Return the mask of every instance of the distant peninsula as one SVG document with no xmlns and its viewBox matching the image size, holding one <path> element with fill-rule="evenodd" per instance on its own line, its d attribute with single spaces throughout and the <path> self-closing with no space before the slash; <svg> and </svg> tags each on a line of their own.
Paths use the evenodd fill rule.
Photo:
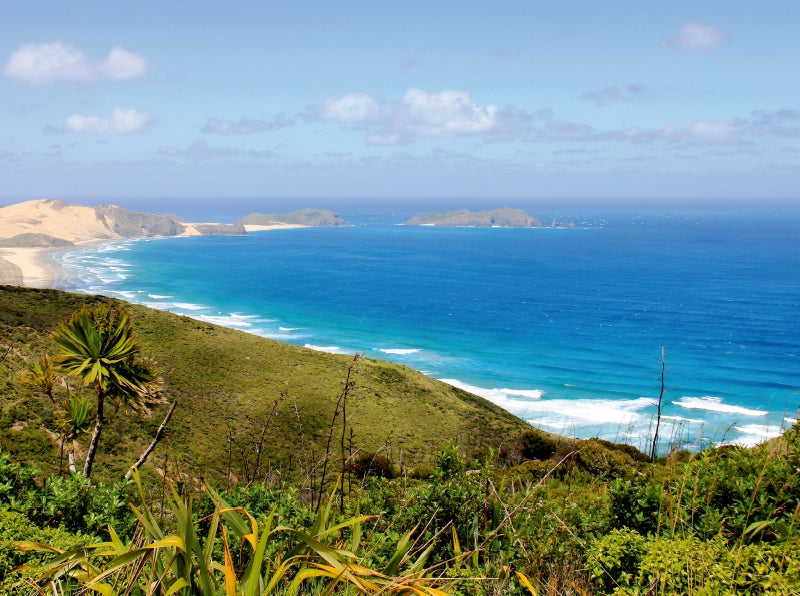
<svg viewBox="0 0 800 596">
<path fill-rule="evenodd" d="M 271 214 L 253 213 L 237 220 L 237 224 L 243 225 L 247 231 L 251 231 L 279 227 L 339 227 L 348 225 L 346 221 L 334 212 L 325 210 L 316 210 L 307 208 L 284 214 Z"/>
<path fill-rule="evenodd" d="M 176 216 L 165 214 L 157 215 L 132 211 L 118 206 L 108 205 L 90 207 L 52 199 L 38 199 L 0 208 L 0 246 L 36 248 L 61 247 L 86 242 L 130 238 L 165 236 L 238 235 L 247 234 L 242 224 L 188 223 Z"/>
<path fill-rule="evenodd" d="M 541 221 L 519 209 L 507 208 L 501 208 L 489 211 L 472 212 L 466 209 L 431 213 L 418 215 L 408 220 L 405 224 L 412 225 L 454 227 L 488 227 L 519 228 L 538 228 L 543 227 Z"/>
<path fill-rule="evenodd" d="M 244 236 L 250 231 L 299 227 L 344 226 L 348 223 L 334 212 L 309 209 L 303 209 L 284 214 L 265 214 L 253 213 L 232 224 L 220 223 L 190 223 L 180 216 L 168 213 L 156 214 L 137 212 L 113 205 L 85 206 L 54 199 L 37 199 L 0 208 L 0 248 L 35 248 L 39 249 L 65 247 L 88 242 L 132 238 L 187 236 Z"/>
</svg>

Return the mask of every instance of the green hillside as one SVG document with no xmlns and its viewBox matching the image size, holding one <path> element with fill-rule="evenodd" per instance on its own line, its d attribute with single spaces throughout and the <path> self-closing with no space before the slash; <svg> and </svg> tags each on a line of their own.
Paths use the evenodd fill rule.
<svg viewBox="0 0 800 596">
<path fill-rule="evenodd" d="M 336 403 L 353 356 L 327 354 L 246 334 L 189 318 L 108 299 L 53 291 L 0 286 L 0 349 L 2 384 L 0 447 L 20 461 L 34 462 L 46 470 L 58 470 L 59 459 L 48 400 L 25 393 L 18 380 L 19 371 L 46 351 L 55 356 L 56 347 L 49 335 L 54 326 L 81 308 L 102 301 L 122 304 L 130 313 L 144 356 L 155 358 L 165 383 L 164 396 L 168 402 L 179 401 L 166 435 L 152 459 L 161 467 L 164 461 L 188 478 L 220 483 L 226 480 L 229 467 L 232 478 L 249 481 L 262 431 L 266 427 L 260 477 L 279 469 L 284 479 L 301 477 L 322 460 Z M 394 363 L 361 359 L 354 374 L 355 386 L 347 401 L 347 440 L 363 452 L 380 452 L 405 469 L 431 464 L 444 442 L 451 439 L 474 453 L 511 446 L 527 424 L 489 402 Z M 126 412 L 112 413 L 102 438 L 95 473 L 101 477 L 118 477 L 152 439 L 166 409 L 164 404 L 145 419 Z"/>
<path fill-rule="evenodd" d="M 632 447 L 594 439 L 570 441 L 535 430 L 495 406 L 398 365 L 313 352 L 166 313 L 127 304 L 143 352 L 160 362 L 167 401 L 179 400 L 176 414 L 138 484 L 119 482 L 123 471 L 152 439 L 166 404 L 146 419 L 106 410 L 106 427 L 92 478 L 60 473 L 50 398 L 26 394 L 19 380 L 26 362 L 55 347 L 49 330 L 85 305 L 95 308 L 103 298 L 0 285 L 0 595 L 58 593 L 254 594 L 565 594 L 800 594 L 800 428 L 796 424 L 782 436 L 752 448 L 723 446 L 692 453 L 676 449 L 655 462 Z M 321 472 L 328 441 L 380 455 L 354 459 L 343 472 L 337 450 L 331 451 L 327 475 Z M 329 424 L 352 364 L 355 383 L 347 402 L 346 427 Z M 262 465 L 256 463 L 263 434 Z"/>
</svg>

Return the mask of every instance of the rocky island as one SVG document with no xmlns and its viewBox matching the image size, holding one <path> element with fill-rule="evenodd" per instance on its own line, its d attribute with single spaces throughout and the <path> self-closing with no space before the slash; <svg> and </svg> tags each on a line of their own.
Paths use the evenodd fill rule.
<svg viewBox="0 0 800 596">
<path fill-rule="evenodd" d="M 307 208 L 284 214 L 270 214 L 254 213 L 239 219 L 237 223 L 243 225 L 247 231 L 257 231 L 263 229 L 279 227 L 339 227 L 348 225 L 346 221 L 334 212 L 325 210 L 316 210 Z"/>
<path fill-rule="evenodd" d="M 500 208 L 489 211 L 472 212 L 466 209 L 431 213 L 415 216 L 407 221 L 405 225 L 416 225 L 454 227 L 472 227 L 535 228 L 542 227 L 542 223 L 536 218 L 529 215 L 522 210 L 510 208 Z"/>
</svg>

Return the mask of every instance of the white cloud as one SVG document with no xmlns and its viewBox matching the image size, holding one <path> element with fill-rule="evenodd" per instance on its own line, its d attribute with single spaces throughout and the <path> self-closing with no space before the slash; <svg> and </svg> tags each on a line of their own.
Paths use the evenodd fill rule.
<svg viewBox="0 0 800 596">
<path fill-rule="evenodd" d="M 122 135 L 142 132 L 152 120 L 151 113 L 137 110 L 115 107 L 109 117 L 89 116 L 81 114 L 74 114 L 67 117 L 61 129 L 49 129 L 64 132 L 82 134 L 105 135 Z"/>
<path fill-rule="evenodd" d="M 691 140 L 714 143 L 729 143 L 739 140 L 740 132 L 737 126 L 731 122 L 722 120 L 698 120 L 689 125 L 686 131 L 686 137 Z"/>
<path fill-rule="evenodd" d="M 716 27 L 695 21 L 691 21 L 684 24 L 680 29 L 677 35 L 667 38 L 667 42 L 671 45 L 688 51 L 697 52 L 703 52 L 712 50 L 719 46 L 729 42 L 729 35 Z"/>
<path fill-rule="evenodd" d="M 380 103 L 369 95 L 363 92 L 351 94 L 339 98 L 329 97 L 324 100 L 318 114 L 318 118 L 324 120 L 344 122 L 358 122 L 376 119 L 380 113 Z"/>
<path fill-rule="evenodd" d="M 470 92 L 449 89 L 440 92 L 430 93 L 418 88 L 409 88 L 398 102 L 383 102 L 363 92 L 339 97 L 327 97 L 320 107 L 309 111 L 309 119 L 333 121 L 359 125 L 371 129 L 366 138 L 368 144 L 381 145 L 393 145 L 409 141 L 414 138 L 435 137 L 451 137 L 477 135 L 490 135 L 501 132 L 503 137 L 513 133 L 511 123 L 520 121 L 518 112 L 508 112 L 508 123 L 503 120 L 503 112 L 495 105 L 478 106 L 473 102 Z"/>
<path fill-rule="evenodd" d="M 148 63 L 147 59 L 140 54 L 129 52 L 118 46 L 114 46 L 108 56 L 98 65 L 98 73 L 100 73 L 110 80 L 123 80 L 140 77 L 144 75 L 147 69 Z"/>
<path fill-rule="evenodd" d="M 59 81 L 87 82 L 101 80 L 125 80 L 143 76 L 148 68 L 148 60 L 140 54 L 129 52 L 118 46 L 112 48 L 107 57 L 101 60 L 94 59 L 75 46 L 59 41 L 45 43 L 25 43 L 10 55 L 3 68 L 3 74 L 11 78 L 28 83 L 41 84 Z"/>
<path fill-rule="evenodd" d="M 482 107 L 476 106 L 472 101 L 471 94 L 467 91 L 447 90 L 437 93 L 428 93 L 421 89 L 411 88 L 406 92 L 401 101 L 391 106 L 392 115 L 396 125 L 416 136 L 424 137 L 437 136 L 457 136 L 487 133 L 497 124 L 497 106 L 493 104 Z"/>
</svg>

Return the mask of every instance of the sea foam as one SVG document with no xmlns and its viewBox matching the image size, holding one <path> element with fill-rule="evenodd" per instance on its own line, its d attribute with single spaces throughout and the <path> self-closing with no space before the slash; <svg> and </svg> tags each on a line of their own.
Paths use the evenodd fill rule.
<svg viewBox="0 0 800 596">
<path fill-rule="evenodd" d="M 766 411 L 747 408 L 723 403 L 722 398 L 713 396 L 695 397 L 685 396 L 678 400 L 672 402 L 676 405 L 688 409 L 696 409 L 729 414 L 735 414 L 747 416 L 763 416 L 769 414 Z"/>
<path fill-rule="evenodd" d="M 753 446 L 771 438 L 779 436 L 783 433 L 784 428 L 778 425 L 770 425 L 749 424 L 745 425 L 736 425 L 732 427 L 742 435 L 735 438 L 731 443 L 744 446 Z"/>
<path fill-rule="evenodd" d="M 206 306 L 198 304 L 183 302 L 175 302 L 173 307 L 185 310 L 196 311 L 202 310 L 207 308 Z"/>
<path fill-rule="evenodd" d="M 307 343 L 303 346 L 307 348 L 318 351 L 330 353 L 337 354 L 343 353 L 340 347 L 336 346 L 320 346 Z"/>
</svg>

